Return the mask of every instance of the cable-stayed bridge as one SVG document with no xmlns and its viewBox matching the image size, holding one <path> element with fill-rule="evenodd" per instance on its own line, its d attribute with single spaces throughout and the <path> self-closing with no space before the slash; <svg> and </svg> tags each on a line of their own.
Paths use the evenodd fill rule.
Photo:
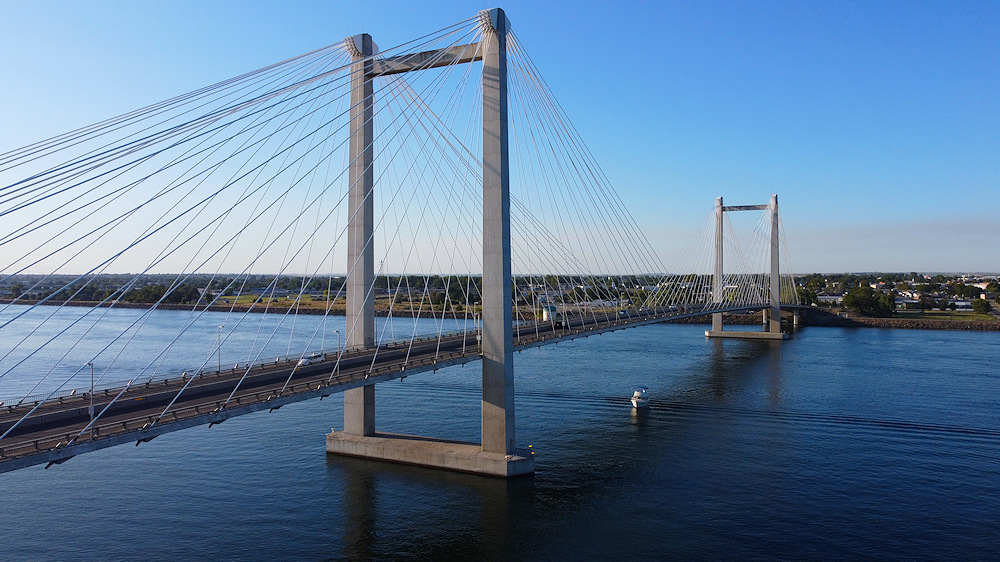
<svg viewBox="0 0 1000 562">
<path fill-rule="evenodd" d="M 661 262 L 527 55 L 502 10 L 490 10 L 406 44 L 381 51 L 369 35 L 362 35 L 0 156 L 0 284 L 10 292 L 0 311 L 0 472 L 40 463 L 58 463 L 81 453 L 117 444 L 146 442 L 163 433 L 340 392 L 345 396 L 344 431 L 327 436 L 328 451 L 508 476 L 533 471 L 533 459 L 515 447 L 513 403 L 513 351 L 626 327 L 713 314 L 712 336 L 723 336 L 722 313 L 767 310 L 767 330 L 738 336 L 781 338 L 780 309 L 797 306 L 794 281 L 778 269 L 786 263 L 776 196 L 764 205 L 724 206 L 721 199 L 669 268 Z M 378 434 L 375 430 L 375 383 L 473 361 L 483 363 L 482 444 L 472 445 Z M 728 212 L 763 211 L 750 236 L 731 227 Z"/>
</svg>

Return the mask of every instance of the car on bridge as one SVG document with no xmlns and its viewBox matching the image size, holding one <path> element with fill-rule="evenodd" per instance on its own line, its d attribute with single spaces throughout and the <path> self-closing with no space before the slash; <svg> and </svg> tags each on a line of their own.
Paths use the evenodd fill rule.
<svg viewBox="0 0 1000 562">
<path fill-rule="evenodd" d="M 313 353 L 308 356 L 300 359 L 297 364 L 299 366 L 307 366 L 316 363 L 322 362 L 326 360 L 325 354 Z"/>
</svg>

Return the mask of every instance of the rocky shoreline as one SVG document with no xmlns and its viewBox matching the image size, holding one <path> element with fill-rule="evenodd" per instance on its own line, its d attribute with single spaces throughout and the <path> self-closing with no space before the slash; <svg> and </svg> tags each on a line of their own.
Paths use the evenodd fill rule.
<svg viewBox="0 0 1000 562">
<path fill-rule="evenodd" d="M 861 327 L 868 327 L 898 329 L 926 329 L 949 330 L 989 331 L 1000 331 L 1000 322 L 966 320 L 944 320 L 913 318 L 872 318 L 853 315 L 842 316 L 825 311 L 811 310 L 806 315 L 804 324 L 812 326 Z"/>
</svg>

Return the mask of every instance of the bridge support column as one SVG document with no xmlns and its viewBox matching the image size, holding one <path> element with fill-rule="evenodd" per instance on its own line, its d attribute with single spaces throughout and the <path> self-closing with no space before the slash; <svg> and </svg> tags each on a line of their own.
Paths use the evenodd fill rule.
<svg viewBox="0 0 1000 562">
<path fill-rule="evenodd" d="M 494 9 L 479 13 L 483 34 L 481 45 L 483 66 L 483 267 L 482 298 L 482 443 L 464 443 L 448 440 L 379 433 L 374 432 L 374 387 L 368 386 L 345 393 L 345 431 L 327 434 L 327 452 L 331 453 L 504 477 L 534 473 L 534 457 L 528 451 L 515 451 L 513 368 L 513 331 L 508 148 L 507 56 L 506 41 L 509 23 L 502 9 Z M 354 193 L 356 167 L 363 184 L 371 177 L 371 143 L 370 114 L 371 85 L 368 69 L 351 75 L 365 77 L 365 83 L 356 86 L 352 77 L 353 92 L 367 92 L 356 101 L 352 92 L 352 197 Z M 417 70 L 410 59 L 433 60 L 443 54 L 433 50 L 416 57 L 403 55 L 385 66 L 395 73 Z M 348 320 L 355 319 L 355 332 L 371 318 L 373 327 L 373 309 L 352 309 L 349 291 Z M 371 265 L 366 265 L 353 287 L 367 296 L 366 304 L 370 302 Z M 369 230 L 359 233 L 367 243 L 358 246 L 359 263 L 373 264 L 373 259 L 362 252 L 371 252 L 371 225 L 366 223 Z M 369 116 L 363 125 L 354 123 L 355 109 Z M 371 52 L 359 47 L 354 60 L 358 61 Z M 371 187 L 367 187 L 365 205 L 371 205 Z M 359 153 L 355 153 L 355 134 L 358 140 Z M 470 62 L 479 58 L 471 57 L 461 62 Z M 361 346 L 361 335 L 354 342 Z"/>
<path fill-rule="evenodd" d="M 713 284 L 713 304 L 723 304 L 723 215 L 727 211 L 766 210 L 770 212 L 771 223 L 770 250 L 771 258 L 769 280 L 769 298 L 768 307 L 763 309 L 762 314 L 763 331 L 756 332 L 740 331 L 731 331 L 727 332 L 723 330 L 723 315 L 719 313 L 712 313 L 712 329 L 705 332 L 706 337 L 713 338 L 762 339 L 788 339 L 790 335 L 781 332 L 779 260 L 779 219 L 776 193 L 772 194 L 770 203 L 766 205 L 733 206 L 727 207 L 723 205 L 722 197 L 716 198 L 716 212 L 715 264 Z"/>
<path fill-rule="evenodd" d="M 482 451 L 513 455 L 515 445 L 514 428 L 513 352 L 509 182 L 507 73 L 506 38 L 509 24 L 500 10 L 492 22 L 493 31 L 484 33 L 484 48 L 482 90 L 483 130 L 483 217 L 482 350 Z"/>
<path fill-rule="evenodd" d="M 721 304 L 723 301 L 723 231 L 723 216 L 724 210 L 722 197 L 716 198 L 715 211 L 716 224 L 715 239 L 715 261 L 713 277 L 713 304 Z M 723 313 L 714 313 L 712 316 L 712 332 L 723 332 Z"/>
<path fill-rule="evenodd" d="M 777 195 L 772 193 L 770 203 L 771 222 L 770 251 L 771 255 L 770 274 L 770 319 L 769 332 L 776 334 L 781 334 L 780 293 L 779 254 L 779 221 Z"/>
<path fill-rule="evenodd" d="M 372 64 L 371 56 L 378 50 L 369 34 L 360 34 L 346 40 L 352 51 L 351 86 L 351 126 L 348 200 L 350 213 L 348 231 L 348 267 L 346 296 L 347 346 L 352 347 L 368 347 L 374 345 L 374 301 L 373 297 L 374 271 L 373 227 L 374 221 L 373 189 L 374 185 L 373 154 L 374 129 L 373 124 L 373 84 L 369 74 Z M 375 386 L 369 385 L 344 392 L 344 432 L 356 435 L 373 435 L 375 431 Z"/>
</svg>

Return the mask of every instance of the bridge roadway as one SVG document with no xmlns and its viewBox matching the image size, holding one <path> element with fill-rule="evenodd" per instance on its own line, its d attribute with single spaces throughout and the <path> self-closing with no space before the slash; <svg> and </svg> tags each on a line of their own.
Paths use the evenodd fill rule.
<svg viewBox="0 0 1000 562">
<path fill-rule="evenodd" d="M 273 410 L 289 403 L 328 395 L 371 384 L 478 360 L 480 353 L 475 331 L 452 334 L 384 345 L 379 347 L 344 351 L 338 359 L 335 353 L 316 363 L 301 366 L 294 360 L 253 365 L 247 373 L 246 364 L 226 371 L 181 376 L 95 392 L 94 411 L 98 418 L 88 430 L 90 397 L 85 393 L 0 408 L 0 434 L 17 425 L 0 443 L 0 473 L 41 463 L 58 464 L 78 454 L 128 442 L 138 445 L 164 433 L 204 424 L 218 424 L 231 417 L 266 409 Z M 547 322 L 518 325 L 515 329 L 515 351 L 621 329 L 722 311 L 695 306 L 634 312 L 627 316 L 601 315 L 575 319 L 561 327 Z M 757 310 L 765 306 L 724 309 L 729 313 Z M 246 372 L 246 376 L 228 403 L 224 404 Z M 32 408 L 37 408 L 28 418 L 21 420 Z M 175 401 L 163 415 L 171 400 Z"/>
</svg>

